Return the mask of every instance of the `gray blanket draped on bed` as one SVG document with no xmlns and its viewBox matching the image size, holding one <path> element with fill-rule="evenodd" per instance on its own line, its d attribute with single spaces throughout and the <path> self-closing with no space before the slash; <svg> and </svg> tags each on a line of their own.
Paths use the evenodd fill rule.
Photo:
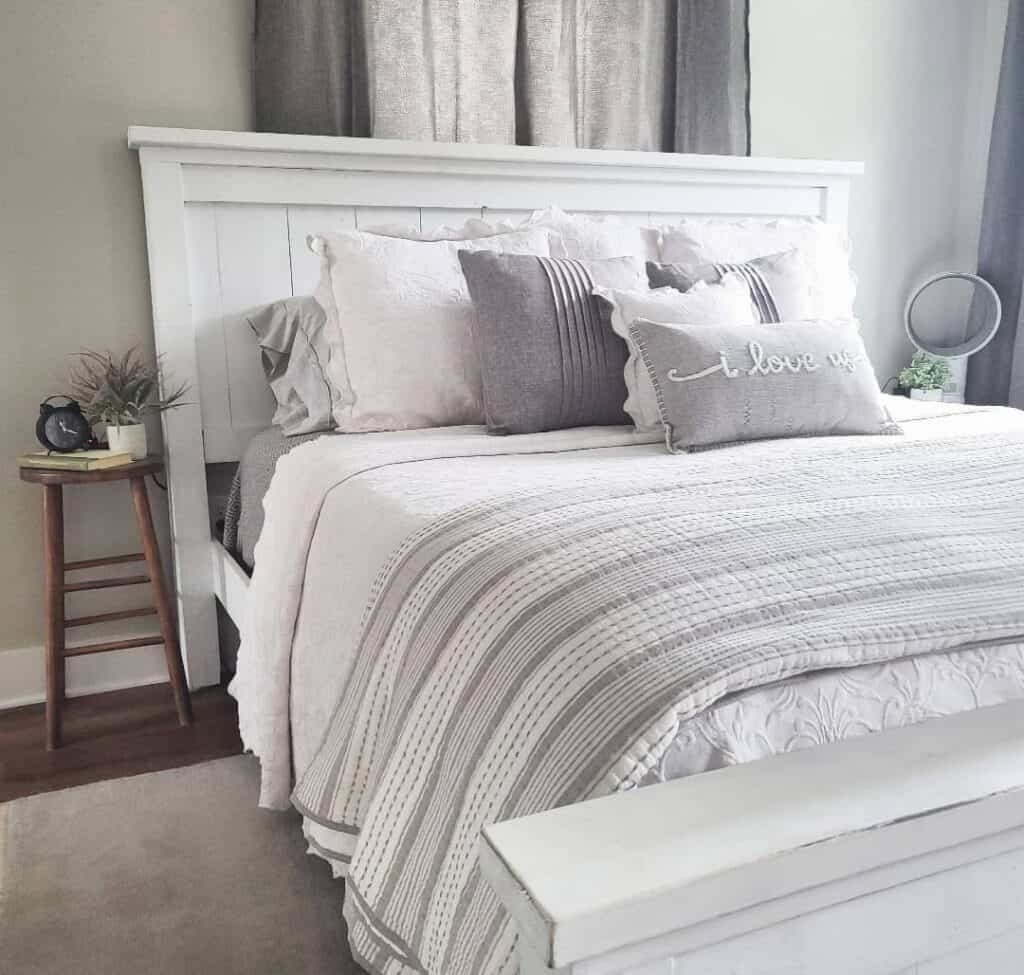
<svg viewBox="0 0 1024 975">
<path fill-rule="evenodd" d="M 564 491 L 506 494 L 458 508 L 407 539 L 378 579 L 352 675 L 322 748 L 296 788 L 294 802 L 318 828 L 330 830 L 335 860 L 347 864 L 346 913 L 353 950 L 371 972 L 491 975 L 515 971 L 512 928 L 479 873 L 475 851 L 483 825 L 637 785 L 683 721 L 726 694 L 810 671 L 1024 637 L 1024 438 L 1007 434 L 944 443 L 894 444 L 889 437 L 793 445 L 768 466 L 758 451 L 735 452 L 733 465 L 700 458 L 688 466 L 685 480 L 671 467 L 620 469 L 599 483 L 566 484 Z"/>
<path fill-rule="evenodd" d="M 456 2 L 392 0 L 280 0 L 257 3 L 255 63 L 255 118 L 259 130 L 455 142 L 506 143 L 737 154 L 749 152 L 747 26 L 747 0 L 652 0 L 624 3 L 575 0 L 477 0 Z"/>
</svg>

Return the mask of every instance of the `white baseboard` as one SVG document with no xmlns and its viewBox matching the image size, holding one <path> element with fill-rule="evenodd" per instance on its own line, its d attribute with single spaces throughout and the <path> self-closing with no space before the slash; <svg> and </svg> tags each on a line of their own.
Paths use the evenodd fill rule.
<svg viewBox="0 0 1024 975">
<path fill-rule="evenodd" d="M 167 682 L 167 673 L 162 646 L 157 646 L 71 658 L 66 663 L 66 694 L 71 697 L 157 683 Z M 42 646 L 33 646 L 0 652 L 0 710 L 37 703 L 45 700 L 45 676 L 44 653 Z M 119 635 L 111 635 L 110 639 L 118 639 Z"/>
</svg>

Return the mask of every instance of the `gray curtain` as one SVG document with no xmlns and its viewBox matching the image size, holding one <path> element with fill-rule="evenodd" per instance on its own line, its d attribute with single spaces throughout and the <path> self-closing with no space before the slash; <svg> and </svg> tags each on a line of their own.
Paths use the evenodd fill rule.
<svg viewBox="0 0 1024 975">
<path fill-rule="evenodd" d="M 258 0 L 255 63 L 255 117 L 258 130 L 457 142 L 507 143 L 738 154 L 749 152 L 747 0 Z"/>
<path fill-rule="evenodd" d="M 1024 407 L 1024 309 L 1021 302 L 1024 285 L 1024 4 L 1019 0 L 1010 0 L 1007 26 L 992 133 L 978 260 L 978 273 L 997 288 L 1003 307 L 1002 324 L 993 341 L 969 361 L 967 396 L 970 402 Z"/>
</svg>

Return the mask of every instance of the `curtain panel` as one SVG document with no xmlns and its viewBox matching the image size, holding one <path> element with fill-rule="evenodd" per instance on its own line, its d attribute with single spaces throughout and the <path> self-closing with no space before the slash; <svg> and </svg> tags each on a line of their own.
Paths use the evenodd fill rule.
<svg viewBox="0 0 1024 975">
<path fill-rule="evenodd" d="M 734 154 L 749 153 L 748 0 L 256 0 L 255 117 L 258 130 L 454 142 L 472 142 Z"/>
<path fill-rule="evenodd" d="M 970 402 L 1024 408 L 1024 307 L 1021 300 L 1024 287 L 1024 85 L 1024 4 L 1019 0 L 1010 0 L 991 139 L 978 259 L 978 273 L 995 287 L 1001 299 L 1003 311 L 1001 326 L 990 344 L 969 360 L 967 395 Z"/>
</svg>

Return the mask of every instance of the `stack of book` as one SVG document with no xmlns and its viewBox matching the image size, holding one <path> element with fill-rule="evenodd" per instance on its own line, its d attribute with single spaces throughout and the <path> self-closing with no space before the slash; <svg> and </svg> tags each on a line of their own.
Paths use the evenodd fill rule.
<svg viewBox="0 0 1024 975">
<path fill-rule="evenodd" d="M 109 449 L 88 449 L 65 453 L 59 453 L 42 450 L 29 453 L 18 458 L 18 467 L 89 472 L 118 467 L 131 463 L 133 458 L 129 452 L 114 452 Z"/>
</svg>

